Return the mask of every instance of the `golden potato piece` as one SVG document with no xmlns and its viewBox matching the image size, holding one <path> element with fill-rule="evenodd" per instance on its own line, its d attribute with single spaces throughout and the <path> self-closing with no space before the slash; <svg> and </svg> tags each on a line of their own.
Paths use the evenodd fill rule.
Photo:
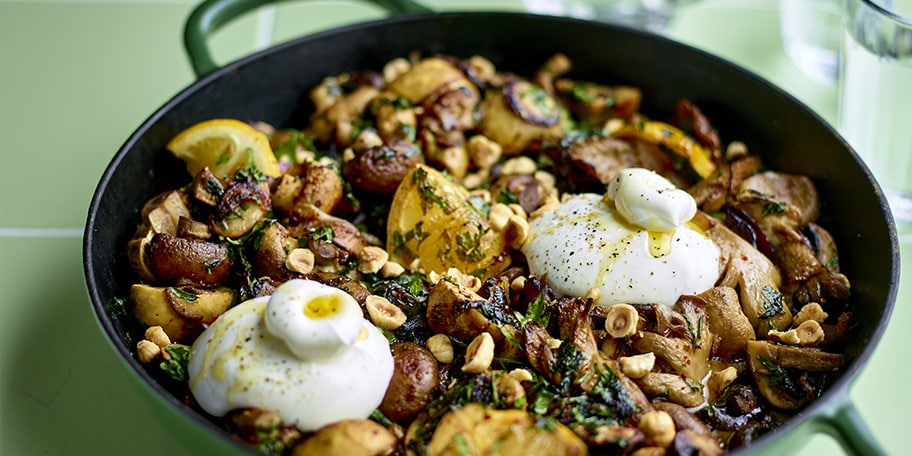
<svg viewBox="0 0 912 456">
<path fill-rule="evenodd" d="M 293 455 L 298 456 L 310 455 L 341 456 L 355 455 L 376 456 L 390 454 L 395 447 L 397 439 L 390 431 L 374 421 L 363 419 L 350 419 L 331 424 L 318 430 L 316 434 L 295 447 Z"/>
<path fill-rule="evenodd" d="M 450 268 L 455 268 L 466 274 L 481 274 L 485 277 L 496 275 L 509 265 L 509 256 L 505 251 L 505 241 L 502 235 L 491 228 L 486 217 L 471 204 L 468 191 L 460 185 L 451 181 L 439 171 L 424 165 L 418 165 L 409 172 L 396 190 L 388 218 L 386 247 L 391 260 L 403 265 L 411 265 L 416 258 L 426 273 L 433 271 L 443 273 Z"/>
<path fill-rule="evenodd" d="M 525 411 L 516 409 L 504 410 L 487 409 L 479 403 L 470 403 L 464 407 L 448 412 L 441 420 L 428 446 L 427 454 L 434 456 L 472 454 L 497 454 L 505 456 L 514 455 L 544 454 L 551 455 L 587 455 L 587 446 L 575 433 L 561 423 L 555 422 L 548 428 L 537 425 L 535 419 Z"/>
</svg>

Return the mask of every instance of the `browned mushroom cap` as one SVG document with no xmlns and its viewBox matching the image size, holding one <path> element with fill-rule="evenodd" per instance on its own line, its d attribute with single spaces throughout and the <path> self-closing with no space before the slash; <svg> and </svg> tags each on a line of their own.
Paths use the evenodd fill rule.
<svg viewBox="0 0 912 456">
<path fill-rule="evenodd" d="M 573 142 L 562 153 L 562 160 L 569 164 L 572 178 L 576 181 L 587 182 L 596 182 L 600 184 L 608 184 L 617 174 L 620 170 L 641 165 L 635 150 L 628 142 L 614 138 L 594 135 Z"/>
<path fill-rule="evenodd" d="M 747 351 L 752 374 L 761 394 L 768 401 L 775 407 L 787 410 L 796 410 L 816 398 L 825 384 L 819 374 L 835 372 L 843 367 L 843 355 L 825 352 L 814 348 L 795 347 L 775 344 L 765 341 L 752 341 L 748 343 Z"/>
<path fill-rule="evenodd" d="M 598 125 L 603 123 L 612 118 L 630 119 L 633 114 L 638 112 L 642 97 L 642 92 L 638 87 L 624 86 L 607 86 L 591 82 L 566 79 L 560 79 L 555 82 L 556 92 L 575 118 Z"/>
<path fill-rule="evenodd" d="M 179 238 L 164 233 L 160 233 L 153 236 L 149 244 L 149 253 L 151 269 L 155 277 L 161 281 L 170 282 L 179 279 L 185 279 L 195 283 L 211 285 L 220 283 L 230 274 L 231 264 L 227 248 L 223 245 L 208 242 Z"/>
<path fill-rule="evenodd" d="M 353 148 L 354 158 L 344 163 L 343 174 L 355 187 L 368 192 L 375 192 L 383 194 L 390 194 L 394 192 L 402 180 L 415 165 L 423 162 L 423 156 L 420 149 L 414 144 L 403 141 L 397 141 L 392 143 L 361 149 Z"/>
<path fill-rule="evenodd" d="M 157 287 L 141 284 L 135 284 L 130 288 L 128 300 L 134 310 L 134 314 L 138 322 L 146 326 L 161 326 L 173 342 L 184 342 L 199 334 L 206 325 L 210 324 L 230 307 L 234 300 L 234 293 L 231 289 L 223 288 L 208 290 L 200 290 L 192 288 Z"/>
<path fill-rule="evenodd" d="M 262 233 L 253 256 L 252 262 L 255 274 L 260 277 L 267 276 L 277 280 L 289 279 L 291 275 L 285 265 L 286 259 L 289 252 L 297 248 L 298 244 L 297 240 L 291 236 L 286 228 L 276 221 L 267 225 L 262 229 Z"/>
<path fill-rule="evenodd" d="M 442 84 L 424 98 L 421 103 L 422 113 L 419 120 L 422 129 L 430 131 L 436 138 L 437 144 L 444 146 L 453 146 L 462 138 L 462 134 L 450 135 L 449 132 L 461 132 L 475 127 L 477 120 L 477 106 L 481 97 L 475 85 L 465 78 L 461 78 Z"/>
<path fill-rule="evenodd" d="M 410 342 L 401 342 L 391 345 L 394 362 L 394 371 L 385 395 L 379 407 L 386 417 L 395 422 L 402 422 L 411 420 L 426 408 L 432 394 L 439 387 L 439 376 L 436 360 L 429 350 L 421 345 Z"/>
<path fill-rule="evenodd" d="M 248 233 L 261 221 L 271 209 L 271 202 L 267 185 L 244 181 L 233 181 L 226 189 L 216 208 L 216 212 L 210 223 L 211 230 L 217 235 L 233 239 L 238 238 Z"/>
</svg>

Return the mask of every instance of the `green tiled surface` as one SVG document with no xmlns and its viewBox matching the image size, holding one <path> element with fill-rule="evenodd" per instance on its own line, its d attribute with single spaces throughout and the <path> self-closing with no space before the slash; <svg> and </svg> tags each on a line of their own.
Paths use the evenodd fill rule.
<svg viewBox="0 0 912 456">
<path fill-rule="evenodd" d="M 112 0 L 0 1 L 0 296 L 0 455 L 65 454 L 191 455 L 194 450 L 176 434 L 108 345 L 94 321 L 83 282 L 80 235 L 88 203 L 98 178 L 115 150 L 146 117 L 194 79 L 182 51 L 181 28 L 195 2 L 174 0 L 118 1 Z M 831 121 L 835 118 L 835 87 L 810 82 L 783 56 L 777 30 L 775 0 L 706 0 L 684 11 L 671 28 L 673 37 L 733 60 L 779 84 Z M 903 411 L 912 407 L 903 379 L 910 373 L 903 360 L 912 335 L 901 326 L 912 317 L 902 303 L 912 299 L 912 283 L 902 288 L 892 323 L 879 349 L 852 390 L 852 397 L 877 437 L 892 454 L 905 454 Z M 287 2 L 270 11 L 254 13 L 222 30 L 211 40 L 216 60 L 224 63 L 258 48 L 266 38 L 281 40 L 337 25 L 382 17 L 381 10 L 351 2 Z M 441 10 L 519 9 L 521 0 L 426 1 Z M 841 454 L 839 447 L 830 437 L 815 435 L 798 455 Z M 903 253 L 908 271 L 912 246 L 906 243 Z M 262 28 L 274 18 L 274 27 Z"/>
</svg>

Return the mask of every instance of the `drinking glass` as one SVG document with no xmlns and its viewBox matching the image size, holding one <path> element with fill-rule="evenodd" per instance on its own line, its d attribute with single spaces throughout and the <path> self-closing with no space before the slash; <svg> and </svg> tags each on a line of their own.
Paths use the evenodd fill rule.
<svg viewBox="0 0 912 456">
<path fill-rule="evenodd" d="M 699 0 L 523 0 L 523 4 L 528 11 L 539 14 L 560 15 L 612 23 L 618 23 L 660 34 L 666 33 L 668 24 L 679 7 L 694 3 Z"/>
<path fill-rule="evenodd" d="M 895 219 L 901 223 L 912 224 L 912 0 L 846 0 L 840 88 L 838 128 L 847 141 L 852 145 L 871 170 L 885 192 Z"/>
<path fill-rule="evenodd" d="M 835 84 L 838 76 L 841 33 L 842 27 L 842 0 L 779 0 L 780 28 L 781 35 L 786 52 L 793 63 L 809 77 L 818 81 Z"/>
</svg>

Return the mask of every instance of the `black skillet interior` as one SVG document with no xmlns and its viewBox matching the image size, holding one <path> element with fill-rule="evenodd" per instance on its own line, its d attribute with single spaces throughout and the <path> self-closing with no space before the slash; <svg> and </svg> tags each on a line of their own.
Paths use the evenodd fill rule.
<svg viewBox="0 0 912 456">
<path fill-rule="evenodd" d="M 91 299 L 105 332 L 138 375 L 175 407 L 187 410 L 191 417 L 209 427 L 213 426 L 181 405 L 150 377 L 131 355 L 132 346 L 123 335 L 130 325 L 129 317 L 109 311 L 112 297 L 124 297 L 134 277 L 123 251 L 139 220 L 139 210 L 147 199 L 165 189 L 179 187 L 190 180 L 183 167 L 164 147 L 170 138 L 195 122 L 217 117 L 268 122 L 276 126 L 303 127 L 311 109 L 305 93 L 325 76 L 356 69 L 379 69 L 387 61 L 416 50 L 426 53 L 445 53 L 465 58 L 477 53 L 491 59 L 499 69 L 528 75 L 556 51 L 566 53 L 574 63 L 573 77 L 611 84 L 624 83 L 642 87 L 644 95 L 643 111 L 655 119 L 666 119 L 678 98 L 685 97 L 697 104 L 713 122 L 724 142 L 740 140 L 763 155 L 769 168 L 812 176 L 823 200 L 823 224 L 836 238 L 843 270 L 852 281 L 857 321 L 847 353 L 852 362 L 828 394 L 808 410 L 811 415 L 825 399 L 843 392 L 873 350 L 886 325 L 898 285 L 898 250 L 894 227 L 879 188 L 860 160 L 824 121 L 779 89 L 741 69 L 702 52 L 659 37 L 615 26 L 566 19 L 509 13 L 456 13 L 399 17 L 332 30 L 280 45 L 229 65 L 191 85 L 151 116 L 124 144 L 103 175 L 89 210 L 84 243 L 85 273 Z M 786 432 L 797 424 L 794 420 L 770 436 Z"/>
</svg>

